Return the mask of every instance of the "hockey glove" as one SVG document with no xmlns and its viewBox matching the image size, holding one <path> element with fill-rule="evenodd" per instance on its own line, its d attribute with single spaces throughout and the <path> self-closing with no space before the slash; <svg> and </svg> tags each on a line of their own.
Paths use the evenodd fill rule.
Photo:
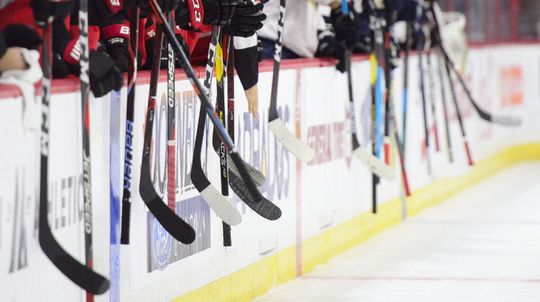
<svg viewBox="0 0 540 302">
<path fill-rule="evenodd" d="M 115 62 L 116 67 L 122 72 L 128 71 L 129 59 L 128 41 L 129 37 L 129 26 L 122 24 L 112 24 L 102 28 L 102 33 L 104 41 L 106 46 L 107 52 L 110 56 Z"/>
<path fill-rule="evenodd" d="M 118 90 L 122 87 L 123 81 L 122 75 L 119 69 L 115 66 L 115 62 L 105 53 L 97 51 L 92 51 L 90 54 L 90 87 L 95 97 L 100 97 L 106 94 L 112 90 Z"/>
</svg>

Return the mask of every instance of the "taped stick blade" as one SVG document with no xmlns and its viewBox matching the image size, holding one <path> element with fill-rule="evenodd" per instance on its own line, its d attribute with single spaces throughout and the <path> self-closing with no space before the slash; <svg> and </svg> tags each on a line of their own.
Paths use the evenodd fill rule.
<svg viewBox="0 0 540 302">
<path fill-rule="evenodd" d="M 281 120 L 278 118 L 269 122 L 268 126 L 270 130 L 275 136 L 282 145 L 297 158 L 303 161 L 308 162 L 314 158 L 315 154 L 315 150 L 310 147 L 298 139 L 289 131 Z"/>
<path fill-rule="evenodd" d="M 385 164 L 378 158 L 369 152 L 361 148 L 357 148 L 353 153 L 354 157 L 361 161 L 365 165 L 375 174 L 380 177 L 388 181 L 392 181 L 396 179 L 396 174 L 394 170 L 391 166 Z"/>
<path fill-rule="evenodd" d="M 209 206 L 220 218 L 222 220 L 231 226 L 235 226 L 241 223 L 242 219 L 241 215 L 237 208 L 214 187 L 210 185 L 200 192 L 202 197 L 206 201 Z"/>
<path fill-rule="evenodd" d="M 492 116 L 492 121 L 497 124 L 504 126 L 513 127 L 518 127 L 522 125 L 522 121 L 520 118 L 512 116 Z"/>
</svg>

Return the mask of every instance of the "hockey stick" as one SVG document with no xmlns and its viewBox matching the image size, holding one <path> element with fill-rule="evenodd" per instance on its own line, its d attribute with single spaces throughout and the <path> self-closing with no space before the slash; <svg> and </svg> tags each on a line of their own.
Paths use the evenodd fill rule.
<svg viewBox="0 0 540 302">
<path fill-rule="evenodd" d="M 120 302 L 120 217 L 120 165 L 120 111 L 121 100 L 120 95 L 120 91 L 111 91 L 110 108 L 110 153 L 109 157 L 110 193 L 110 259 L 110 279 L 111 285 L 109 293 L 109 302 Z"/>
<path fill-rule="evenodd" d="M 186 55 L 179 42 L 170 28 L 156 0 L 149 0 L 149 4 L 156 17 L 158 22 L 163 29 L 167 37 L 172 43 L 174 49 L 180 59 L 181 66 L 191 83 L 202 104 L 204 109 L 219 133 L 221 138 L 225 142 L 229 156 L 236 166 L 241 177 L 246 184 L 248 191 L 253 198 L 258 201 L 263 199 L 241 158 L 237 151 L 235 146 L 223 125 L 216 116 L 214 116 L 214 109 L 207 95 L 203 93 L 204 89 L 200 82 L 196 76 L 192 67 Z"/>
<path fill-rule="evenodd" d="M 453 157 L 452 144 L 449 126 L 449 117 L 448 113 L 446 93 L 444 77 L 443 72 L 443 64 L 440 59 L 439 59 L 437 66 L 441 92 L 443 111 L 445 126 L 445 130 L 447 142 L 446 147 L 447 145 L 447 151 L 449 162 L 452 163 L 453 161 Z M 436 58 L 439 58 L 437 55 Z"/>
<path fill-rule="evenodd" d="M 277 220 L 281 215 L 281 210 L 259 193 L 261 197 L 258 200 L 254 198 L 246 188 L 246 185 L 243 180 L 239 177 L 239 173 L 234 173 L 235 167 L 234 168 L 229 165 L 232 161 L 227 160 L 227 164 L 230 172 L 232 172 L 228 174 L 229 178 L 229 184 L 238 197 L 252 209 L 261 216 L 270 220 Z M 212 31 L 211 45 L 210 43 L 206 70 L 206 74 L 204 84 L 205 94 L 208 95 L 210 89 L 212 78 L 212 70 L 214 63 L 214 56 L 221 51 L 217 51 L 218 36 L 219 34 L 216 27 Z M 197 129 L 197 134 L 201 133 L 201 138 L 204 127 L 204 123 L 199 121 L 199 125 Z M 201 111 L 199 119 L 207 119 Z M 224 158 L 220 154 L 221 164 L 223 165 Z M 223 70 L 221 70 L 217 76 L 218 79 L 223 72 Z M 195 163 L 195 155 L 201 152 L 194 152 L 194 165 Z M 218 150 L 222 150 L 221 147 L 218 146 Z M 194 147 L 198 147 L 197 142 Z"/>
<path fill-rule="evenodd" d="M 92 194 L 91 171 L 90 136 L 90 99 L 89 66 L 89 58 L 90 54 L 88 34 L 88 0 L 79 0 L 79 25 L 80 33 L 79 40 L 81 45 L 80 68 L 81 107 L 81 112 L 83 157 L 83 190 L 84 212 L 85 248 L 86 265 L 90 268 L 93 267 L 93 231 Z M 86 302 L 94 302 L 93 293 L 87 291 L 86 296 Z"/>
<path fill-rule="evenodd" d="M 235 123 L 234 114 L 234 53 L 233 36 L 226 36 L 227 54 L 227 61 L 225 65 L 226 70 L 227 88 L 227 96 L 228 102 L 227 106 L 226 117 L 224 117 L 225 107 L 223 103 L 222 110 L 216 108 L 224 125 L 227 119 L 226 127 L 229 135 L 234 142 L 235 137 L 234 130 L 234 121 Z M 223 246 L 228 247 L 232 246 L 231 226 L 224 222 L 222 223 L 223 237 Z M 228 177 L 229 173 L 224 172 L 229 172 L 227 162 L 224 161 L 220 170 L 222 175 L 222 194 L 228 193 Z M 218 103 L 223 102 L 224 104 L 224 99 L 220 101 L 220 95 L 222 96 L 225 94 L 219 90 L 224 88 L 221 82 L 221 89 L 219 83 L 218 86 Z M 225 192 L 223 186 L 223 174 L 227 175 L 227 187 Z M 220 152 L 223 151 L 225 157 L 228 158 L 224 145 L 222 145 L 223 149 L 220 148 Z M 220 153 L 220 160 L 222 157 Z"/>
<path fill-rule="evenodd" d="M 109 281 L 101 275 L 96 273 L 90 268 L 85 266 L 75 259 L 62 248 L 52 233 L 48 220 L 48 167 L 49 145 L 50 111 L 52 69 L 51 58 L 52 50 L 49 30 L 50 24 L 39 24 L 43 29 L 43 46 L 42 50 L 43 78 L 42 115 L 40 159 L 40 184 L 39 207 L 39 233 L 38 237 L 40 246 L 45 254 L 58 269 L 68 278 L 77 285 L 86 291 L 93 294 L 104 294 L 109 288 Z M 87 72 L 83 75 L 81 72 L 81 76 L 88 76 Z"/>
<path fill-rule="evenodd" d="M 174 212 L 176 212 L 176 126 L 175 83 L 175 54 L 169 41 L 167 47 L 167 97 L 168 103 L 167 120 L 167 139 L 168 137 L 167 146 L 167 195 L 169 208 Z M 169 23 L 174 31 L 175 21 L 172 12 L 168 14 Z"/>
<path fill-rule="evenodd" d="M 419 78 L 419 82 L 422 101 L 422 109 L 424 128 L 424 144 L 426 157 L 427 169 L 428 175 L 432 175 L 432 171 L 430 153 L 430 145 L 429 126 L 427 114 L 427 103 L 424 86 L 423 54 L 423 43 L 426 43 L 422 38 L 423 34 L 422 32 L 421 25 L 422 7 L 420 3 L 417 3 L 416 10 L 416 19 L 414 24 L 415 30 L 417 37 L 417 54 L 418 58 Z"/>
<path fill-rule="evenodd" d="M 270 100 L 268 125 L 269 129 L 283 146 L 297 158 L 303 161 L 309 161 L 315 156 L 315 151 L 297 138 L 287 129 L 284 123 L 278 116 L 277 105 L 278 89 L 280 69 L 282 46 L 283 38 L 284 18 L 286 7 L 286 0 L 280 0 L 280 13 L 278 23 L 278 38 L 275 44 L 275 49 L 273 69 L 272 87 Z"/>
<path fill-rule="evenodd" d="M 409 57 L 412 41 L 412 25 L 410 21 L 407 21 L 406 30 L 406 42 L 404 54 L 403 65 L 403 79 L 402 102 L 402 144 L 403 156 L 405 160 L 406 152 L 407 128 L 408 104 L 408 95 L 409 97 L 408 85 Z"/>
<path fill-rule="evenodd" d="M 144 202 L 152 214 L 159 222 L 174 238 L 183 243 L 188 244 L 194 242 L 196 235 L 194 229 L 188 224 L 174 213 L 163 201 L 157 193 L 154 187 L 150 174 L 150 157 L 152 140 L 153 124 L 155 116 L 157 87 L 161 60 L 161 50 L 163 43 L 163 35 L 159 27 L 156 31 L 156 40 L 153 55 L 153 61 L 151 73 L 148 104 L 146 117 L 144 137 L 143 151 L 139 189 L 140 194 Z"/>
<path fill-rule="evenodd" d="M 386 27 L 383 28 L 381 20 L 374 20 L 374 33 L 376 37 L 374 41 L 373 53 L 376 55 L 378 53 L 383 55 L 384 62 L 383 67 L 386 80 L 387 94 L 388 121 L 390 129 L 389 130 L 393 135 L 399 158 L 403 189 L 407 197 L 411 195 L 403 153 L 402 146 L 399 136 L 397 122 L 395 116 L 391 91 L 392 76 L 390 64 L 390 36 L 388 31 L 388 27 L 392 20 L 386 20 Z M 373 15 L 375 13 L 375 6 L 372 0 L 370 0 L 369 3 L 372 9 Z M 390 12 L 387 12 L 387 19 L 391 19 Z M 386 36 L 384 42 L 379 38 L 382 36 Z M 381 17 L 374 15 L 371 18 L 377 19 Z M 385 31 L 384 35 L 381 35 L 381 31 Z M 376 210 L 376 207 L 374 207 L 374 214 Z"/>
<path fill-rule="evenodd" d="M 435 101 L 436 97 L 435 96 L 435 82 L 434 82 L 432 69 L 433 67 L 431 63 L 431 52 L 429 46 L 427 46 L 428 48 L 426 51 L 427 70 L 427 74 L 429 93 L 429 100 L 432 116 L 432 126 L 434 133 L 435 151 L 440 152 L 439 130 L 437 120 Z M 427 42 L 426 45 L 430 45 Z"/>
<path fill-rule="evenodd" d="M 357 134 L 354 101 L 354 97 L 352 85 L 352 72 L 351 68 L 352 66 L 351 62 L 352 52 L 347 48 L 345 55 L 345 61 L 346 67 L 348 88 L 349 100 L 349 113 L 351 117 L 351 137 L 352 141 L 353 155 L 371 170 L 376 175 L 390 181 L 395 179 L 395 175 L 394 170 L 371 153 L 361 148 L 357 138 Z"/>
<path fill-rule="evenodd" d="M 354 104 L 354 95 L 352 85 L 352 51 L 345 45 L 345 61 L 346 67 L 348 88 L 349 104 L 349 114 L 351 117 L 351 131 L 352 147 L 353 151 L 352 154 L 365 165 L 375 174 L 378 176 L 391 181 L 391 180 L 395 179 L 395 174 L 392 168 L 379 160 L 376 156 L 362 148 L 359 143 L 357 137 L 356 118 Z M 342 13 L 346 18 L 349 14 L 349 9 L 347 0 L 342 0 Z"/>
<path fill-rule="evenodd" d="M 127 92 L 128 90 L 126 113 L 125 136 L 124 163 L 124 172 L 122 200 L 121 235 L 120 240 L 121 244 L 129 244 L 130 240 L 130 227 L 131 205 L 131 191 L 133 152 L 134 113 L 134 108 L 136 93 L 137 67 L 139 21 L 140 9 L 130 9 L 130 45 L 129 49 L 130 53 L 130 60 L 128 68 L 128 83 Z"/>
<path fill-rule="evenodd" d="M 475 100 L 464 79 L 460 72 L 456 68 L 454 64 L 444 48 L 445 47 L 441 47 L 444 56 L 447 64 L 451 69 L 455 73 L 458 80 L 466 94 L 469 100 L 477 112 L 481 119 L 496 124 L 503 126 L 512 127 L 518 127 L 522 124 L 522 120 L 518 117 L 502 115 L 495 115 L 481 108 Z"/>
<path fill-rule="evenodd" d="M 373 49 L 370 55 L 370 75 L 371 97 L 371 127 L 372 155 L 376 158 L 379 152 L 377 142 L 378 134 L 377 111 L 377 79 L 378 71 L 377 60 Z M 372 173 L 372 211 L 376 213 L 377 201 L 377 186 L 379 182 L 379 177 L 374 173 Z"/>
<path fill-rule="evenodd" d="M 451 94 L 452 98 L 459 124 L 462 138 L 464 144 L 464 148 L 467 159 L 468 165 L 471 166 L 474 164 L 472 157 L 472 155 L 468 141 L 462 116 L 459 106 L 455 89 L 450 68 L 446 62 L 446 58 L 442 54 L 441 50 L 441 56 L 442 64 L 444 64 L 448 78 Z"/>
<path fill-rule="evenodd" d="M 205 105 L 203 102 L 200 109 L 197 128 L 192 162 L 191 173 L 190 173 L 192 182 L 203 198 L 214 212 L 225 222 L 230 225 L 238 225 L 241 221 L 241 214 L 231 202 L 227 198 L 220 194 L 218 190 L 210 183 L 202 168 L 201 160 L 202 146 L 206 119 L 205 112 Z M 203 89 L 208 87 L 208 90 L 203 90 L 205 96 L 208 94 L 210 85 L 209 78 L 211 79 L 214 65 L 214 58 L 217 51 L 216 45 L 220 35 L 220 27 L 213 27 L 212 31 L 211 42 L 209 49 L 208 58 L 206 69 L 205 84 L 206 85 Z M 220 163 L 223 164 L 224 158 L 220 158 Z"/>
<path fill-rule="evenodd" d="M 492 123 L 510 127 L 517 127 L 522 124 L 522 120 L 518 117 L 499 115 L 495 115 L 481 108 L 475 100 L 464 79 L 461 73 L 457 69 L 454 63 L 448 54 L 443 44 L 440 42 L 440 48 L 443 55 L 445 59 L 446 63 L 455 74 L 462 87 L 466 94 L 469 100 L 479 115 L 481 119 Z M 432 13 L 435 25 L 435 30 L 439 37 L 441 37 L 440 30 L 439 22 L 436 15 L 432 4 L 430 8 Z"/>
</svg>

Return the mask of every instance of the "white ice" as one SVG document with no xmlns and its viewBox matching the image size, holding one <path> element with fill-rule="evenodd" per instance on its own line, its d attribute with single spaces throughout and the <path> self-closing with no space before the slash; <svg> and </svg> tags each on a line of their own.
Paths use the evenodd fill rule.
<svg viewBox="0 0 540 302">
<path fill-rule="evenodd" d="M 259 302 L 275 302 L 279 301 L 312 302 L 412 301 L 419 302 L 428 301 L 491 302 L 508 301 L 517 302 L 540 301 L 540 163 L 527 163 L 515 166 L 496 175 L 442 203 L 429 209 L 401 224 L 386 231 L 363 244 L 335 258 L 303 277 L 292 281 L 255 300 Z"/>
</svg>

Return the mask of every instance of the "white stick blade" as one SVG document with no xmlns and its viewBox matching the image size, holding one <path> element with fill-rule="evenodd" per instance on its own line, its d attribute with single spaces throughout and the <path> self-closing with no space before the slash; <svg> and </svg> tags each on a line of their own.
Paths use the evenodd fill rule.
<svg viewBox="0 0 540 302">
<path fill-rule="evenodd" d="M 211 185 L 204 189 L 200 194 L 210 207 L 223 221 L 232 226 L 235 226 L 241 223 L 242 218 L 240 213 L 234 205 L 226 198 L 222 195 Z"/>
<path fill-rule="evenodd" d="M 502 125 L 512 127 L 517 127 L 521 126 L 522 122 L 522 121 L 520 118 L 511 116 L 493 116 L 492 119 L 493 122 Z"/>
<path fill-rule="evenodd" d="M 357 148 L 357 149 L 353 151 L 353 156 L 359 160 L 370 169 L 373 173 L 382 178 L 389 181 L 392 181 L 396 179 L 396 175 L 395 171 L 392 167 L 387 165 L 378 158 L 369 152 L 361 148 Z"/>
<path fill-rule="evenodd" d="M 270 122 L 268 126 L 270 130 L 284 147 L 296 157 L 301 160 L 307 162 L 313 159 L 315 155 L 315 150 L 310 147 L 295 137 L 286 127 L 282 121 L 278 118 Z"/>
</svg>

